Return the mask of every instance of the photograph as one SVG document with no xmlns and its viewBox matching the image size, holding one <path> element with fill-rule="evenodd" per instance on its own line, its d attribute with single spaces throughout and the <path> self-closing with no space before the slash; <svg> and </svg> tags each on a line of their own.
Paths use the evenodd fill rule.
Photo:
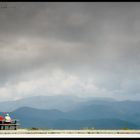
<svg viewBox="0 0 140 140">
<path fill-rule="evenodd" d="M 13 2 L 1 1 L 0 4 L 0 138 L 15 138 L 38 138 L 102 138 L 107 137 L 124 138 L 140 138 L 140 71 L 140 2 L 52 2 L 30 2 Z"/>
</svg>

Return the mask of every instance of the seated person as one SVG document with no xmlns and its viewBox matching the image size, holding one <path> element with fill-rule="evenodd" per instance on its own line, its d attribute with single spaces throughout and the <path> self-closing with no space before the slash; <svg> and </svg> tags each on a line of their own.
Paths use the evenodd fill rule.
<svg viewBox="0 0 140 140">
<path fill-rule="evenodd" d="M 8 113 L 7 113 L 5 117 L 4 118 L 4 123 L 6 124 L 10 124 L 12 122 L 11 118 Z M 4 125 L 3 127 L 4 131 L 6 127 Z M 7 127 L 10 128 L 10 126 Z"/>
<path fill-rule="evenodd" d="M 12 122 L 10 121 L 12 121 L 10 116 L 8 115 L 10 114 L 6 114 L 6 115 L 4 119 L 5 121 L 3 122 L 8 124 Z"/>
<path fill-rule="evenodd" d="M 1 124 L 3 123 L 4 117 L 0 115 L 0 124 Z M 1 125 L 0 125 L 0 131 L 2 127 Z"/>
<path fill-rule="evenodd" d="M 4 117 L 0 115 L 0 124 L 2 124 L 2 122 L 4 119 Z"/>
</svg>

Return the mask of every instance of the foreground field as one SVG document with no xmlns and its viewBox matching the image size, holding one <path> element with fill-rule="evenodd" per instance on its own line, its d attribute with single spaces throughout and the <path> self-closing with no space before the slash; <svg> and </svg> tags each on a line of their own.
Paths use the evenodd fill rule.
<svg viewBox="0 0 140 140">
<path fill-rule="evenodd" d="M 140 130 L 31 130 L 23 129 L 19 129 L 17 130 L 1 130 L 0 133 L 0 137 L 139 137 L 140 139 Z"/>
<path fill-rule="evenodd" d="M 23 129 L 19 129 L 17 130 L 0 130 L 0 134 L 140 134 L 140 130 L 33 130 Z"/>
</svg>

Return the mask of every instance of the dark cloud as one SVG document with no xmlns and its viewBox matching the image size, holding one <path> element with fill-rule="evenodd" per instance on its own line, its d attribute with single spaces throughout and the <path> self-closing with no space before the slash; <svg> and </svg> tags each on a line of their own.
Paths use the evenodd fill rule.
<svg viewBox="0 0 140 140">
<path fill-rule="evenodd" d="M 42 2 L 37 3 L 33 2 L 29 3 L 21 3 L 23 2 L 16 3 L 12 2 L 7 4 L 10 6 L 16 6 L 16 8 L 12 8 L 0 9 L 0 78 L 1 88 L 5 88 L 5 84 L 10 83 L 12 86 L 12 81 L 16 81 L 18 83 L 22 82 L 22 78 L 25 77 L 29 80 L 26 75 L 42 70 L 45 77 L 50 71 L 60 69 L 67 73 L 74 75 L 86 81 L 90 76 L 93 80 L 95 85 L 92 88 L 97 86 L 98 91 L 94 91 L 93 96 L 95 96 L 105 90 L 104 95 L 111 92 L 110 96 L 121 93 L 128 99 L 132 94 L 139 94 L 139 90 L 138 85 L 140 81 L 138 76 L 140 68 L 139 61 L 140 57 L 139 56 L 140 49 L 139 44 L 140 29 L 139 25 L 140 21 L 140 9 L 139 11 L 140 4 L 135 2 L 127 3 L 81 3 L 75 3 L 71 2 L 65 3 L 61 2 L 41 3 Z M 30 80 L 35 79 L 31 75 Z M 91 84 L 93 82 L 86 82 Z"/>
</svg>

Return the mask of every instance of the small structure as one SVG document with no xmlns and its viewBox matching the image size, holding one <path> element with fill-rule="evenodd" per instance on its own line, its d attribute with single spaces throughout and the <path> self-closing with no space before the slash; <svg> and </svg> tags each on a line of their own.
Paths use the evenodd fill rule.
<svg viewBox="0 0 140 140">
<path fill-rule="evenodd" d="M 0 125 L 0 130 L 17 130 L 17 128 L 20 124 L 16 122 L 19 121 L 15 119 L 11 121 L 12 122 L 8 124 L 4 122 L 6 121 L 2 120 L 2 123 Z"/>
</svg>

